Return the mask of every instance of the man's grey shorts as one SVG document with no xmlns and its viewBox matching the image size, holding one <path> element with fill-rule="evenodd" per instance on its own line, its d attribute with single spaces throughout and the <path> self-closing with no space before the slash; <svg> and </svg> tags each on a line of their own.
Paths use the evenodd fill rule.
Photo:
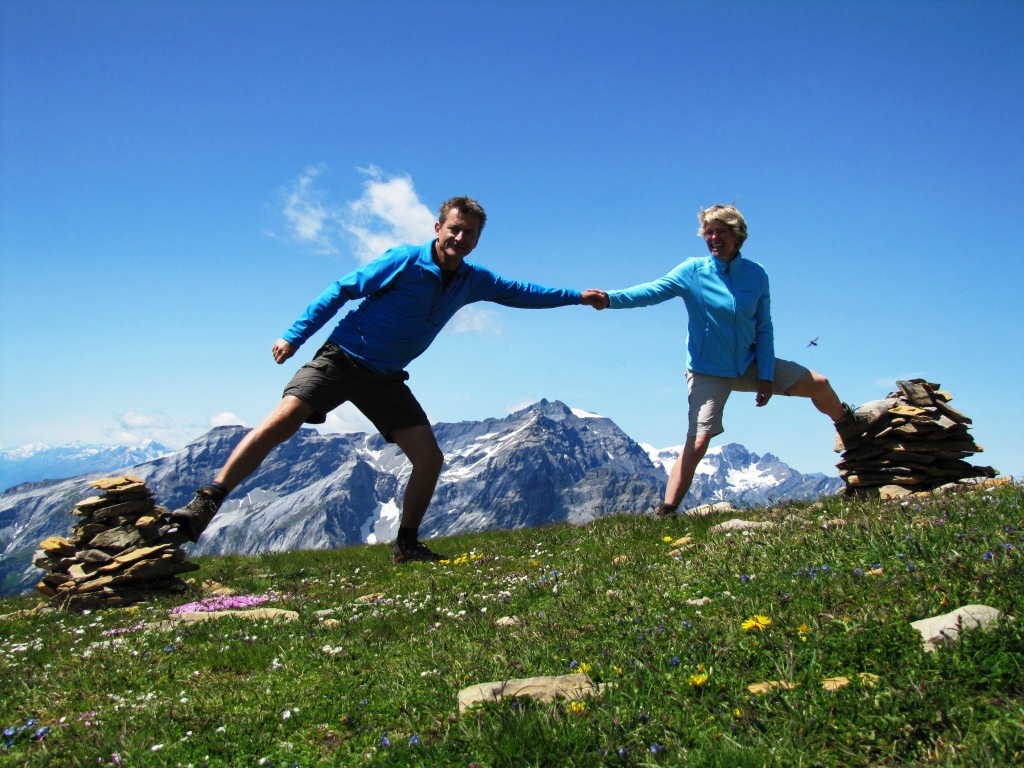
<svg viewBox="0 0 1024 768">
<path fill-rule="evenodd" d="M 732 391 L 756 392 L 759 380 L 756 360 L 748 368 L 741 377 L 721 377 L 687 371 L 689 415 L 688 439 L 700 434 L 714 436 L 724 432 L 723 417 L 725 404 Z M 777 358 L 772 389 L 773 394 L 783 394 L 810 370 L 794 362 Z"/>
<path fill-rule="evenodd" d="M 311 406 L 314 410 L 305 423 L 320 424 L 325 422 L 327 413 L 348 401 L 367 417 L 384 438 L 393 443 L 391 432 L 396 429 L 430 424 L 427 416 L 407 385 L 408 373 L 404 371 L 393 374 L 378 374 L 359 364 L 334 343 L 327 342 L 318 351 L 311 361 L 298 370 L 284 390 L 284 396 L 294 396 Z"/>
</svg>

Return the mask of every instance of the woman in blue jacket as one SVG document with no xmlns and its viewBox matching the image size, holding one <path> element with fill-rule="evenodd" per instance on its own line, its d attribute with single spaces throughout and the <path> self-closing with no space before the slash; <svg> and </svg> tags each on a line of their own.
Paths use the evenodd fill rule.
<svg viewBox="0 0 1024 768">
<path fill-rule="evenodd" d="M 746 222 L 736 207 L 717 205 L 699 212 L 699 235 L 704 239 L 711 256 L 689 258 L 663 277 L 627 289 L 608 292 L 608 300 L 600 307 L 618 309 L 651 306 L 679 296 L 686 302 L 688 326 L 686 373 L 689 393 L 689 428 L 683 451 L 670 474 L 663 504 L 657 514 L 674 515 L 691 485 L 696 467 L 704 456 L 713 437 L 723 432 L 723 409 L 731 391 L 756 392 L 756 406 L 765 406 L 774 394 L 809 398 L 818 410 L 831 418 L 842 439 L 850 441 L 864 430 L 863 420 L 838 398 L 826 377 L 799 364 L 775 357 L 768 277 L 762 266 L 743 257 L 740 249 L 747 236 Z"/>
</svg>

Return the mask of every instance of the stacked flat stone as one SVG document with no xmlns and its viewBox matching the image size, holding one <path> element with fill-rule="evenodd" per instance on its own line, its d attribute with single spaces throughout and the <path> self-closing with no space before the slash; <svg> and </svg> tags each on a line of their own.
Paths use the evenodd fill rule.
<svg viewBox="0 0 1024 768">
<path fill-rule="evenodd" d="M 997 473 L 993 468 L 973 466 L 964 459 L 983 450 L 969 434 L 970 418 L 949 405 L 953 397 L 935 384 L 919 379 L 896 381 L 898 389 L 885 398 L 861 405 L 856 412 L 869 417 L 869 426 L 847 446 L 837 437 L 835 450 L 843 456 L 837 466 L 846 484 L 845 495 L 897 496 L 929 491 L 952 483 L 995 477 Z"/>
<path fill-rule="evenodd" d="M 103 492 L 79 502 L 71 513 L 81 518 L 68 537 L 50 537 L 43 541 L 34 558 L 34 564 L 48 572 L 36 586 L 38 591 L 52 598 L 57 607 L 68 611 L 108 607 L 121 607 L 146 601 L 156 595 L 182 591 L 187 585 L 177 575 L 198 569 L 198 565 L 187 561 L 185 552 L 179 547 L 188 540 L 177 527 L 166 522 L 167 508 L 156 505 L 154 496 L 142 480 L 131 475 L 97 480 L 89 484 Z"/>
</svg>

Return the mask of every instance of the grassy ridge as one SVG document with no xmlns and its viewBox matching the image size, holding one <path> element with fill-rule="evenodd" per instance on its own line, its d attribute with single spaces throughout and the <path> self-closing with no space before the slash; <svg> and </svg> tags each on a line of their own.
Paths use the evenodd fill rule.
<svg viewBox="0 0 1024 768">
<path fill-rule="evenodd" d="M 750 533 L 710 531 L 723 517 L 663 519 L 611 516 L 587 526 L 494 532 L 434 541 L 436 550 L 452 554 L 450 563 L 393 566 L 385 546 L 200 560 L 200 575 L 299 615 L 288 623 L 227 618 L 165 630 L 144 628 L 201 593 L 147 607 L 79 615 L 13 612 L 39 602 L 31 597 L 2 601 L 0 627 L 0 726 L 12 729 L 0 765 L 265 766 L 371 765 L 418 766 L 701 766 L 1020 765 L 1024 759 L 1024 621 L 1004 621 L 988 631 L 966 631 L 959 642 L 928 655 L 909 622 L 978 602 L 1019 617 L 1024 593 L 1022 488 L 1010 485 L 903 503 L 831 499 L 815 504 L 746 511 L 742 517 L 776 524 Z M 606 687 L 600 696 L 555 705 L 509 699 L 459 715 L 456 693 L 472 683 L 583 671 Z M 771 681 L 790 683 L 755 695 L 748 686 Z M 852 682 L 829 691 L 821 682 L 840 676 Z M 672 542 L 686 535 L 693 540 L 674 556 Z M 505 615 L 518 623 L 498 626 Z"/>
</svg>

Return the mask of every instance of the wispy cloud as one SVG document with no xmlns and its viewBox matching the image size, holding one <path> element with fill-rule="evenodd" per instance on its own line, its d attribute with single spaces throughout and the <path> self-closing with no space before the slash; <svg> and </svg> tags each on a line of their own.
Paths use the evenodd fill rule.
<svg viewBox="0 0 1024 768">
<path fill-rule="evenodd" d="M 369 178 L 364 182 L 364 192 L 361 198 L 348 204 L 348 215 L 342 223 L 343 228 L 355 238 L 355 254 L 360 263 L 367 263 L 392 247 L 403 244 L 424 242 L 432 236 L 435 216 L 418 198 L 411 178 L 407 176 L 388 176 L 379 168 L 372 166 L 359 170 Z"/>
<path fill-rule="evenodd" d="M 466 306 L 459 310 L 445 328 L 448 333 L 499 333 L 502 329 L 501 317 L 492 309 L 476 304 Z"/>
<path fill-rule="evenodd" d="M 374 165 L 359 171 L 366 177 L 362 197 L 342 205 L 331 205 L 328 193 L 318 184 L 323 171 L 322 167 L 313 166 L 306 169 L 286 192 L 283 212 L 291 237 L 320 254 L 331 255 L 341 253 L 343 238 L 351 239 L 351 251 L 361 265 L 367 263 L 388 249 L 402 244 L 423 242 L 431 237 L 435 218 L 430 209 L 419 200 L 411 178 L 407 176 L 390 176 Z"/>
</svg>

